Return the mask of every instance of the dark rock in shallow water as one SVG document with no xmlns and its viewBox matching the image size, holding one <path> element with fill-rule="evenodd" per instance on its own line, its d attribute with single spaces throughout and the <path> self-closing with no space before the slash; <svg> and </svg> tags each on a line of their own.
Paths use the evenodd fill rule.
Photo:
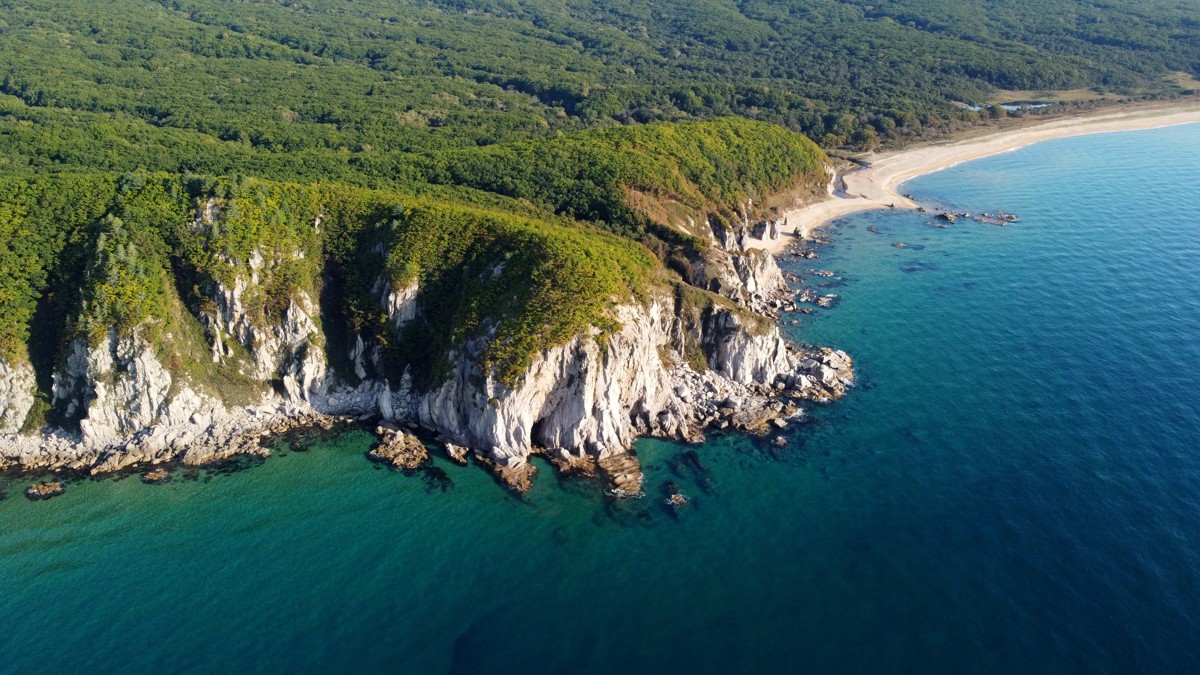
<svg viewBox="0 0 1200 675">
<path fill-rule="evenodd" d="M 683 479 L 691 478 L 706 494 L 713 494 L 715 490 L 715 481 L 709 468 L 705 465 L 697 452 L 692 450 L 678 454 L 669 460 L 669 465 L 672 472 Z"/>
<path fill-rule="evenodd" d="M 65 492 L 65 488 L 62 482 L 56 481 L 50 481 L 33 485 L 27 488 L 25 492 L 26 497 L 32 501 L 46 500 L 61 495 Z"/>
<path fill-rule="evenodd" d="M 437 467 L 430 465 L 426 465 L 422 471 L 422 478 L 426 487 L 426 491 L 430 493 L 437 492 L 448 492 L 453 486 L 453 482 L 449 475 L 443 470 Z"/>
<path fill-rule="evenodd" d="M 900 267 L 901 271 L 907 273 L 911 273 L 923 271 L 934 271 L 939 269 L 939 265 L 935 263 L 922 261 L 915 261 Z"/>
</svg>

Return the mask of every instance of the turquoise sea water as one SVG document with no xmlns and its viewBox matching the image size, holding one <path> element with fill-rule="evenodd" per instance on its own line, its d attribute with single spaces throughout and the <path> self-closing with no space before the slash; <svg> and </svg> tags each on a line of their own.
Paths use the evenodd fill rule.
<svg viewBox="0 0 1200 675">
<path fill-rule="evenodd" d="M 590 482 L 556 480 L 547 467 L 526 502 L 508 496 L 481 470 L 437 462 L 453 485 L 376 469 L 362 457 L 371 437 L 358 431 L 232 474 L 151 487 L 132 479 L 72 484 L 64 497 L 33 504 L 19 495 L 24 483 L 0 481 L 9 496 L 0 503 L 0 671 L 365 672 L 1186 672 L 1200 664 L 1200 163 L 1200 125 L 1052 141 L 924 177 L 904 186 L 922 200 L 975 212 L 1002 209 L 1023 217 L 1008 228 L 967 222 L 936 230 L 918 213 L 879 212 L 838 221 L 817 265 L 839 273 L 841 304 L 788 328 L 807 341 L 844 348 L 856 357 L 861 383 L 846 400 L 816 410 L 816 423 L 790 432 L 791 446 L 778 454 L 743 436 L 714 437 L 698 450 L 708 479 L 678 461 L 686 447 L 650 440 L 638 444 L 652 496 L 667 479 L 679 482 L 695 501 L 676 519 L 654 499 L 608 504 Z"/>
</svg>

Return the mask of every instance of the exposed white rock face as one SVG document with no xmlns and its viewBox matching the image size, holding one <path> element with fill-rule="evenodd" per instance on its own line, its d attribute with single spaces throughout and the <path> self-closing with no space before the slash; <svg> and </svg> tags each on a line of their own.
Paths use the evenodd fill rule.
<svg viewBox="0 0 1200 675">
<path fill-rule="evenodd" d="M 120 337 L 115 329 L 111 329 L 95 347 L 89 347 L 85 338 L 77 338 L 70 343 L 67 358 L 53 376 L 53 399 L 67 417 L 79 419 L 82 442 L 90 446 L 101 446 L 157 425 L 193 425 L 193 418 L 211 419 L 223 409 L 217 401 L 197 394 L 184 383 L 176 383 L 145 341 L 137 335 Z"/>
<path fill-rule="evenodd" d="M 198 463 L 241 453 L 264 453 L 257 436 L 315 412 L 354 415 L 376 413 L 388 421 L 420 425 L 443 436 L 461 459 L 468 449 L 504 469 L 521 469 L 535 451 L 563 460 L 618 460 L 640 434 L 700 441 L 707 425 L 755 430 L 769 421 L 802 414 L 794 404 L 780 400 L 781 393 L 793 399 L 822 400 L 840 395 L 853 379 L 849 356 L 830 350 L 800 352 L 788 344 L 773 323 L 758 324 L 747 311 L 763 315 L 777 311 L 786 282 L 771 255 L 741 246 L 749 221 L 744 217 L 731 230 L 714 231 L 715 245 L 692 268 L 701 283 L 740 306 L 714 300 L 707 307 L 679 307 L 669 293 L 614 310 L 622 328 L 600 340 L 590 333 L 535 355 L 525 376 L 511 388 L 480 371 L 477 364 L 486 342 L 482 337 L 458 346 L 450 356 L 449 376 L 432 390 L 417 390 L 410 372 L 384 372 L 381 343 L 356 335 L 346 350 L 359 384 L 336 383 L 329 373 L 317 302 L 300 292 L 271 320 L 263 323 L 259 290 L 272 262 L 257 253 L 230 284 L 212 283 L 205 292 L 213 303 L 200 317 L 212 342 L 213 360 L 260 381 L 278 381 L 282 386 L 278 396 L 266 390 L 258 404 L 232 410 L 172 377 L 143 340 L 110 332 L 97 346 L 75 341 L 54 377 L 53 397 L 60 410 L 81 421 L 81 439 L 60 434 L 0 440 L 0 469 L 6 464 L 115 470 L 136 463 L 170 461 Z M 24 373 L 0 364 L 0 433 L 12 433 L 7 410 L 28 412 L 33 403 L 33 370 Z M 416 283 L 395 290 L 381 274 L 372 290 L 396 330 L 421 315 L 421 290 Z M 200 218 L 211 221 L 220 216 L 212 203 Z M 709 369 L 699 373 L 684 364 L 706 361 Z"/>
<path fill-rule="evenodd" d="M 741 248 L 740 240 L 741 228 L 736 225 L 731 227 L 726 225 L 723 221 L 711 218 L 708 221 L 712 235 L 711 240 L 725 250 L 736 250 Z"/>
<path fill-rule="evenodd" d="M 246 374 L 260 381 L 279 380 L 287 396 L 293 400 L 307 400 L 311 394 L 320 392 L 325 385 L 327 365 L 321 333 L 318 325 L 319 309 L 317 304 L 306 292 L 288 300 L 278 320 L 263 324 L 258 318 L 262 316 L 261 307 L 250 308 L 246 299 L 251 290 L 260 291 L 272 265 L 279 261 L 264 256 L 262 249 L 255 249 L 246 262 L 246 272 L 237 275 L 231 284 L 215 283 L 207 290 L 216 310 L 202 312 L 200 318 L 208 333 L 214 363 L 225 363 L 234 353 L 231 343 L 239 345 L 250 355 L 252 371 Z M 192 224 L 192 229 L 198 231 L 215 226 L 221 218 L 221 205 L 216 199 L 210 199 Z M 239 268 L 238 262 L 226 257 L 225 263 L 235 270 Z M 319 232 L 322 220 L 318 215 L 312 226 Z M 256 302 L 266 301 L 259 293 L 254 293 Z M 303 252 L 296 251 L 290 254 L 303 259 Z"/>
<path fill-rule="evenodd" d="M 760 249 L 749 249 L 743 253 L 730 256 L 734 268 L 744 291 L 752 296 L 756 294 L 762 296 L 778 291 L 786 285 L 782 272 L 772 256 L 768 253 Z"/>
<path fill-rule="evenodd" d="M 0 359 L 0 433 L 15 433 L 21 428 L 35 400 L 35 391 L 36 383 L 34 371 L 28 364 L 18 364 L 11 366 Z"/>
<path fill-rule="evenodd" d="M 420 290 L 418 282 L 414 281 L 406 286 L 398 290 L 394 289 L 390 281 L 382 273 L 376 280 L 372 288 L 372 292 L 375 296 L 380 298 L 381 303 L 395 329 L 399 329 L 417 316 L 418 310 L 417 298 Z"/>
<path fill-rule="evenodd" d="M 8 436 L 0 439 L 0 468 L 89 470 L 94 473 L 117 471 L 136 464 L 170 462 L 197 465 L 241 455 L 265 455 L 269 451 L 258 442 L 261 436 L 308 424 L 331 425 L 332 419 L 315 413 L 306 401 L 293 404 L 267 392 L 258 405 L 230 410 L 214 397 L 199 392 L 170 373 L 156 357 L 151 346 L 137 334 L 121 337 L 113 329 L 92 348 L 81 337 L 70 344 L 67 357 L 54 375 L 53 397 L 65 414 L 79 418 L 80 434 L 74 437 L 59 430 L 44 430 L 40 436 Z M 355 398 L 356 391 L 338 392 L 340 399 L 323 392 L 323 404 L 368 410 L 375 402 L 374 390 Z"/>
<path fill-rule="evenodd" d="M 777 376 L 793 370 L 795 365 L 786 341 L 782 337 L 777 327 L 773 326 L 763 335 L 755 335 L 734 312 L 720 311 L 712 314 L 707 321 L 702 337 L 711 369 L 731 381 L 742 384 L 772 384 Z"/>
<path fill-rule="evenodd" d="M 270 337 L 256 345 L 253 353 L 256 360 L 277 363 L 276 371 L 282 380 L 284 389 L 291 400 L 306 400 L 311 392 L 318 392 L 325 385 L 327 360 L 321 344 L 320 331 L 312 316 L 317 315 L 317 310 L 308 295 L 302 293 L 297 300 L 290 301 L 280 322 L 269 328 Z"/>
<path fill-rule="evenodd" d="M 719 221 L 709 221 L 715 244 L 690 261 L 690 269 L 686 279 L 690 284 L 716 293 L 758 313 L 769 313 L 774 297 L 786 288 L 786 283 L 774 257 L 762 249 L 746 247 L 746 239 L 750 231 L 740 223 L 733 225 L 731 229 Z"/>
<path fill-rule="evenodd" d="M 348 355 L 355 373 L 355 376 L 361 380 L 367 378 L 366 361 L 366 345 L 363 340 L 362 335 L 356 333 L 354 342 L 349 351 Z"/>
<path fill-rule="evenodd" d="M 773 241 L 778 239 L 780 235 L 779 225 L 779 221 L 774 219 L 765 219 L 760 221 L 751 228 L 749 233 L 751 237 L 760 241 Z M 783 224 L 786 228 L 787 223 L 786 218 Z"/>
<path fill-rule="evenodd" d="M 294 400 L 306 400 L 325 385 L 327 362 L 317 321 L 318 307 L 307 293 L 302 292 L 288 301 L 279 320 L 261 326 L 255 318 L 261 316 L 261 308 L 250 308 L 246 301 L 247 290 L 260 284 L 264 260 L 257 252 L 249 262 L 250 278 L 239 277 L 230 285 L 215 283 L 211 293 L 216 311 L 202 314 L 202 319 L 212 341 L 214 361 L 223 362 L 234 353 L 228 342 L 239 344 L 250 355 L 253 369 L 249 376 L 261 381 L 280 380 L 287 395 Z"/>
<path fill-rule="evenodd" d="M 438 389 L 419 398 L 417 412 L 421 425 L 437 430 L 453 442 L 486 452 L 495 461 L 506 466 L 524 462 L 534 446 L 587 453 L 598 458 L 626 449 L 635 437 L 634 418 L 640 418 L 645 427 L 658 427 L 657 415 L 668 410 L 674 398 L 670 380 L 657 349 L 668 341 L 667 322 L 662 306 L 656 303 L 645 310 L 622 306 L 617 314 L 625 327 L 609 337 L 606 349 L 592 336 L 583 336 L 537 355 L 523 381 L 514 389 L 483 375 L 475 365 L 475 344 L 454 354 L 452 376 Z"/>
<path fill-rule="evenodd" d="M 478 450 L 503 467 L 518 466 L 540 448 L 558 456 L 590 456 L 597 459 L 628 449 L 637 435 L 648 435 L 694 440 L 702 439 L 702 429 L 728 396 L 754 399 L 759 406 L 774 394 L 771 387 L 783 379 L 799 390 L 818 386 L 815 380 L 796 380 L 800 361 L 774 325 L 758 336 L 747 328 L 734 310 L 716 308 L 688 338 L 703 348 L 712 368 L 698 392 L 694 373 L 676 366 L 683 361 L 671 346 L 687 328 L 662 301 L 655 300 L 646 307 L 624 306 L 617 311 L 624 328 L 609 336 L 606 349 L 591 336 L 577 338 L 567 344 L 538 353 L 522 381 L 514 389 L 485 376 L 474 363 L 481 343 L 468 344 L 453 355 L 451 376 L 435 391 L 414 395 L 407 386 L 386 399 L 387 413 L 402 419 L 413 415 L 422 426 L 438 432 L 451 442 Z"/>
</svg>

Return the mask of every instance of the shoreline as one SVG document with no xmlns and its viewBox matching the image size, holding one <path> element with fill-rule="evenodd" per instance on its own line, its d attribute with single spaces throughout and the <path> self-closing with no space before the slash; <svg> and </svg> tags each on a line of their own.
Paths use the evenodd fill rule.
<svg viewBox="0 0 1200 675">
<path fill-rule="evenodd" d="M 962 163 L 1003 153 L 1044 141 L 1090 134 L 1142 130 L 1200 122 L 1200 101 L 1190 101 L 1185 104 L 1149 107 L 1138 107 L 1056 119 L 987 133 L 983 135 L 933 143 L 860 157 L 870 165 L 860 170 L 832 176 L 826 190 L 828 196 L 822 201 L 786 211 L 780 218 L 779 236 L 773 240 L 755 240 L 749 245 L 778 255 L 794 242 L 808 239 L 815 230 L 834 219 L 855 212 L 893 208 L 915 209 L 917 205 L 899 193 L 898 187 L 908 180 L 955 166 Z M 839 175 L 845 182 L 847 198 L 835 196 L 833 187 Z"/>
</svg>

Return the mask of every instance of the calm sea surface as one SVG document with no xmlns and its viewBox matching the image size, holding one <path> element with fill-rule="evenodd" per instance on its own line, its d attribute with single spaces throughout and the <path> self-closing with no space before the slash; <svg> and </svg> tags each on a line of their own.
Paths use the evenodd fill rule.
<svg viewBox="0 0 1200 675">
<path fill-rule="evenodd" d="M 705 471 L 680 461 L 684 446 L 652 440 L 638 443 L 652 496 L 671 479 L 695 499 L 677 519 L 655 498 L 608 504 L 590 482 L 555 479 L 547 465 L 528 500 L 509 498 L 484 471 L 434 460 L 453 484 L 376 469 L 363 457 L 372 437 L 357 431 L 228 475 L 151 487 L 135 479 L 77 483 L 52 502 L 30 503 L 20 494 L 25 482 L 0 482 L 0 672 L 524 672 L 1184 672 L 1200 663 L 1200 125 L 1051 141 L 928 176 L 904 186 L 922 200 L 973 212 L 1003 210 L 1022 216 L 1008 228 L 963 221 L 937 230 L 919 213 L 880 212 L 837 221 L 820 260 L 804 262 L 836 271 L 841 304 L 787 328 L 806 341 L 845 348 L 857 359 L 861 383 L 846 400 L 816 410 L 814 424 L 789 432 L 790 448 L 778 453 L 740 436 L 715 437 L 698 449 Z"/>
</svg>

